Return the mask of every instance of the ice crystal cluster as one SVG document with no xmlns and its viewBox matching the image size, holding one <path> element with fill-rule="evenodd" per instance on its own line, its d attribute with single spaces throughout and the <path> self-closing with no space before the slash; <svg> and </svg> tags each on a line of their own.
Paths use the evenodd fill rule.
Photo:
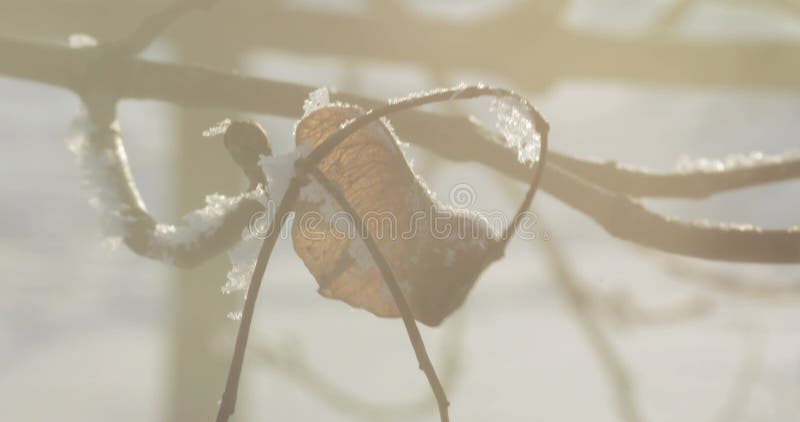
<svg viewBox="0 0 800 422">
<path fill-rule="evenodd" d="M 68 44 L 70 48 L 77 49 L 95 47 L 99 44 L 96 39 L 90 35 L 83 33 L 74 33 L 69 35 L 68 40 Z"/>
<path fill-rule="evenodd" d="M 89 194 L 89 205 L 100 213 L 102 232 L 110 245 L 117 245 L 127 233 L 126 228 L 133 220 L 123 192 L 118 189 L 118 184 L 125 181 L 120 179 L 125 160 L 125 153 L 115 131 L 116 123 L 106 130 L 99 130 L 89 117 L 87 111 L 83 110 L 74 121 L 66 142 L 68 148 L 76 157 L 82 176 L 82 181 Z M 128 200 L 134 201 L 136 206 L 144 210 L 144 203 L 135 190 Z"/>
<path fill-rule="evenodd" d="M 235 211 L 242 201 L 247 199 L 254 200 L 264 203 L 265 195 L 263 188 L 259 186 L 252 191 L 231 197 L 216 193 L 207 195 L 205 199 L 206 205 L 202 208 L 190 212 L 183 216 L 182 220 L 184 224 L 178 226 L 169 224 L 156 224 L 155 238 L 169 248 L 194 245 L 203 238 L 217 231 L 222 225 L 230 212 Z"/>
<path fill-rule="evenodd" d="M 265 207 L 262 215 L 253 216 L 265 218 L 270 226 L 274 223 L 275 212 L 279 207 L 295 174 L 295 161 L 299 158 L 305 156 L 308 150 L 304 148 L 298 148 L 284 155 L 262 156 L 259 162 L 267 178 L 267 185 L 262 192 L 263 203 Z M 226 294 L 246 290 L 249 286 L 255 268 L 263 238 L 265 230 L 252 224 L 256 220 L 251 220 L 251 224 L 241 232 L 241 240 L 228 253 L 232 268 L 228 271 L 226 283 L 220 289 Z M 232 319 L 237 319 L 241 317 L 241 313 L 233 312 L 227 315 Z M 278 229 L 267 227 L 266 230 Z"/>
<path fill-rule="evenodd" d="M 514 97 L 509 96 L 493 99 L 490 110 L 496 114 L 496 128 L 503 136 L 508 146 L 518 151 L 518 160 L 523 163 L 532 164 L 539 160 L 541 149 L 541 136 L 537 131 L 533 119 L 522 102 Z"/>
<path fill-rule="evenodd" d="M 720 172 L 754 167 L 758 166 L 782 164 L 788 161 L 795 161 L 800 159 L 800 151 L 795 150 L 776 155 L 772 155 L 761 152 L 752 152 L 748 154 L 731 154 L 722 159 L 692 158 L 687 155 L 681 156 L 676 166 L 677 171 L 683 173 L 703 172 L 707 173 Z"/>
<path fill-rule="evenodd" d="M 228 254 L 231 264 L 231 269 L 228 271 L 226 283 L 222 286 L 221 291 L 225 294 L 229 294 L 247 289 L 255 269 L 256 263 L 260 248 L 261 241 L 248 227 L 242 231 L 242 238 L 239 243 L 229 250 Z"/>
<path fill-rule="evenodd" d="M 203 137 L 213 137 L 218 135 L 222 135 L 225 133 L 232 123 L 231 119 L 226 118 L 207 129 L 202 132 Z"/>
<path fill-rule="evenodd" d="M 326 107 L 330 104 L 330 96 L 328 88 L 323 86 L 311 92 L 305 101 L 303 105 L 304 117 L 319 109 Z"/>
</svg>

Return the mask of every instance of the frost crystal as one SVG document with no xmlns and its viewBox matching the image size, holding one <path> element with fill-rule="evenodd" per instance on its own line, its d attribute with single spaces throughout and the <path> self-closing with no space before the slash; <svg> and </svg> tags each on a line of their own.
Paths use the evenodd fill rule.
<svg viewBox="0 0 800 422">
<path fill-rule="evenodd" d="M 263 239 L 258 236 L 259 230 L 248 227 L 242 231 L 241 241 L 228 252 L 231 268 L 227 274 L 227 280 L 220 290 L 226 295 L 238 291 L 246 290 L 249 286 L 257 261 Z M 267 178 L 268 184 L 266 189 L 260 192 L 266 206 L 267 197 L 274 202 L 272 207 L 266 207 L 267 211 L 274 210 L 281 202 L 295 173 L 295 162 L 297 158 L 305 156 L 309 148 L 299 148 L 289 153 L 276 156 L 262 156 L 259 163 Z M 235 316 L 237 320 L 242 313 L 231 313 L 228 317 Z M 274 218 L 274 214 L 266 216 Z"/>
<path fill-rule="evenodd" d="M 96 39 L 90 35 L 83 33 L 74 33 L 69 35 L 68 40 L 69 47 L 75 49 L 86 48 L 91 47 L 95 47 L 99 44 Z"/>
<path fill-rule="evenodd" d="M 429 90 L 414 92 L 402 97 L 390 98 L 387 102 L 392 105 L 425 97 L 441 94 L 446 92 L 453 91 L 451 95 L 450 100 L 454 99 L 460 95 L 468 86 L 465 82 L 461 82 L 452 88 L 434 88 Z M 482 84 L 478 85 L 482 87 Z"/>
<path fill-rule="evenodd" d="M 304 102 L 303 107 L 304 113 L 303 117 L 305 117 L 317 110 L 327 107 L 330 103 L 330 99 L 329 90 L 324 86 L 311 92 L 308 97 Z"/>
<path fill-rule="evenodd" d="M 523 163 L 537 163 L 540 157 L 541 143 L 541 135 L 537 132 L 532 118 L 519 100 L 511 97 L 504 97 L 493 100 L 491 106 L 490 110 L 496 113 L 497 120 L 496 127 L 506 140 L 507 145 L 517 150 L 518 154 L 518 160 Z"/>
<path fill-rule="evenodd" d="M 231 268 L 227 274 L 227 280 L 225 284 L 221 289 L 224 294 L 229 294 L 237 291 L 246 290 L 249 286 L 255 267 L 261 244 L 261 240 L 251 232 L 249 228 L 242 231 L 242 240 L 227 253 L 231 262 Z"/>
<path fill-rule="evenodd" d="M 238 207 L 243 199 L 254 199 L 265 204 L 266 199 L 263 188 L 259 186 L 252 191 L 233 197 L 229 197 L 216 193 L 206 196 L 206 207 L 193 211 L 183 216 L 184 225 L 178 226 L 167 224 L 157 224 L 155 232 L 155 238 L 170 248 L 181 246 L 189 246 L 198 242 L 202 237 L 219 229 L 229 213 Z"/>
<path fill-rule="evenodd" d="M 89 205 L 100 212 L 102 233 L 112 244 L 127 234 L 126 227 L 134 219 L 129 215 L 130 209 L 116 187 L 114 183 L 126 183 L 121 178 L 119 169 L 125 166 L 124 162 L 125 156 L 124 151 L 116 138 L 116 132 L 112 130 L 101 131 L 92 123 L 84 109 L 74 121 L 69 135 L 66 140 L 67 147 L 75 156 L 82 174 L 84 184 L 89 193 Z M 132 199 L 140 209 L 145 209 L 144 204 L 137 192 Z M 106 137 L 98 140 L 98 146 L 90 141 L 91 136 Z"/>
<path fill-rule="evenodd" d="M 708 173 L 721 172 L 758 166 L 779 164 L 800 159 L 800 152 L 796 151 L 789 151 L 778 155 L 771 155 L 760 152 L 752 152 L 748 154 L 732 154 L 727 156 L 723 159 L 692 158 L 686 155 L 681 156 L 676 166 L 676 171 L 683 173 L 702 172 Z"/>
<path fill-rule="evenodd" d="M 329 220 L 339 209 L 335 199 L 331 196 L 329 192 L 320 185 L 317 181 L 312 179 L 300 189 L 299 196 L 299 200 L 306 202 L 313 203 L 322 216 Z"/>
<path fill-rule="evenodd" d="M 203 131 L 202 134 L 205 137 L 211 137 L 224 134 L 227 130 L 231 124 L 231 119 L 227 118 L 217 123 L 213 126 Z"/>
</svg>

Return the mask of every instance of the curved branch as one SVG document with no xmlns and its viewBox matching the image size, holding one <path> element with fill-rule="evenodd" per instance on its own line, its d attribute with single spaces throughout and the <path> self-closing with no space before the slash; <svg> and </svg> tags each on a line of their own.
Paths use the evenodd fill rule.
<svg viewBox="0 0 800 422">
<path fill-rule="evenodd" d="M 183 225 L 160 224 L 147 210 L 139 192 L 128 164 L 122 138 L 116 123 L 95 123 L 89 113 L 83 113 L 73 122 L 73 133 L 68 140 L 68 146 L 76 156 L 86 184 L 91 193 L 90 204 L 100 210 L 106 235 L 120 238 L 134 252 L 144 257 L 163 260 L 179 267 L 191 267 L 227 250 L 241 240 L 241 232 L 248 224 L 252 216 L 265 208 L 259 200 L 264 193 L 257 189 L 231 198 L 216 194 L 206 197 L 207 206 L 185 215 Z"/>
<path fill-rule="evenodd" d="M 289 379 L 305 388 L 312 394 L 343 413 L 369 421 L 386 420 L 417 420 L 432 411 L 433 399 L 428 394 L 408 401 L 386 402 L 375 401 L 359 396 L 347 391 L 315 369 L 303 356 L 302 350 L 286 347 L 281 349 L 261 343 L 255 350 L 257 356 L 276 370 L 284 373 Z M 463 323 L 456 327 L 459 344 L 446 343 L 445 357 L 439 363 L 442 383 L 449 388 L 459 376 L 459 360 L 458 351 Z"/>
<path fill-rule="evenodd" d="M 556 177 L 560 188 L 558 198 L 590 217 L 607 230 L 612 236 L 647 247 L 675 254 L 722 261 L 765 263 L 800 263 L 800 230 L 764 230 L 750 226 L 724 226 L 701 222 L 695 223 L 682 221 L 651 212 L 628 197 L 596 186 L 556 166 L 551 166 L 545 177 L 552 182 Z"/>
</svg>

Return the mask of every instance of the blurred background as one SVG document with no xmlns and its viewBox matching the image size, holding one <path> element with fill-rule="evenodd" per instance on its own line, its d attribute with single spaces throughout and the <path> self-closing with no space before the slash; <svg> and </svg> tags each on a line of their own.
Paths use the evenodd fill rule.
<svg viewBox="0 0 800 422">
<path fill-rule="evenodd" d="M 321 86 L 381 99 L 460 82 L 486 82 L 514 89 L 528 96 L 550 121 L 552 148 L 579 157 L 594 157 L 671 171 L 683 156 L 717 158 L 754 151 L 776 154 L 796 148 L 800 119 L 800 3 L 790 0 L 464 0 L 460 1 L 382 0 L 222 0 L 214 8 L 182 17 L 143 56 L 153 60 L 202 64 L 264 78 Z M 453 421 L 800 421 L 800 316 L 797 266 L 725 264 L 664 255 L 613 238 L 587 218 L 543 193 L 535 201 L 542 238 L 532 242 L 512 241 L 507 257 L 484 274 L 464 307 L 438 328 L 422 332 L 448 391 Z M 0 75 L 0 265 L 5 275 L 0 290 L 0 419 L 24 421 L 212 421 L 224 384 L 237 324 L 225 315 L 241 308 L 242 296 L 220 294 L 229 262 L 224 255 L 193 270 L 181 271 L 104 244 L 97 215 L 88 205 L 78 167 L 63 142 L 80 102 L 71 92 Z M 381 319 L 318 295 L 314 279 L 284 239 L 270 263 L 256 313 L 235 420 L 438 420 L 434 403 L 400 321 Z M 227 117 L 243 117 L 234 110 L 183 108 L 151 101 L 123 101 L 118 112 L 133 172 L 151 212 L 165 222 L 177 222 L 212 192 L 235 194 L 247 186 L 218 139 L 201 137 L 202 130 Z M 91 0 L 1 0 L 0 36 L 64 44 L 71 33 L 87 33 L 104 42 L 129 34 L 143 18 L 164 7 L 168 0 L 123 1 Z M 646 201 L 648 208 L 690 219 L 750 223 L 775 228 L 797 225 L 799 183 L 787 182 L 718 195 L 703 201 Z M 453 164 L 412 147 L 416 168 L 445 202 L 455 185 L 469 182 L 478 194 L 474 209 L 513 211 L 525 186 L 475 164 Z M 575 307 L 548 266 L 544 248 L 556 248 L 591 301 Z M 294 119 L 249 114 L 266 128 L 278 152 L 291 148 Z M 460 103 L 443 106 L 442 111 L 486 115 L 485 104 Z M 739 284 L 763 286 L 767 294 L 749 294 L 730 287 Z"/>
</svg>

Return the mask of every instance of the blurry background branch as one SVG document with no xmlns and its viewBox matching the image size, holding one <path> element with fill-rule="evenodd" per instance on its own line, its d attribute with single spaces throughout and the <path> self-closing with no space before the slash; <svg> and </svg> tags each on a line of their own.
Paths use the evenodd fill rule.
<svg viewBox="0 0 800 422">
<path fill-rule="evenodd" d="M 589 296 L 584 294 L 566 259 L 557 248 L 556 243 L 552 240 L 545 244 L 543 249 L 546 256 L 549 271 L 556 280 L 556 285 L 577 322 L 578 322 L 604 370 L 605 370 L 612 388 L 620 420 L 627 422 L 639 422 L 643 421 L 637 406 L 633 382 L 622 358 L 615 349 L 600 323 L 591 310 Z"/>
<path fill-rule="evenodd" d="M 266 367 L 287 376 L 291 381 L 300 385 L 310 394 L 342 413 L 366 421 L 401 421 L 416 420 L 433 412 L 436 407 L 435 399 L 426 391 L 420 394 L 420 398 L 406 402 L 380 402 L 363 398 L 356 393 L 351 393 L 323 375 L 305 358 L 302 346 L 297 340 L 292 338 L 273 344 L 262 343 L 254 345 L 253 352 Z M 461 366 L 462 340 L 464 325 L 462 313 L 460 312 L 451 318 L 445 332 L 444 345 L 439 353 L 441 357 L 436 365 L 443 385 L 447 391 L 452 392 L 461 375 Z"/>
<path fill-rule="evenodd" d="M 565 78 L 589 78 L 660 86 L 746 87 L 796 90 L 800 83 L 798 46 L 791 43 L 673 39 L 649 36 L 614 36 L 577 30 L 562 23 L 561 12 L 568 2 L 552 0 L 543 2 L 524 2 L 508 8 L 505 12 L 476 22 L 448 22 L 444 31 L 441 21 L 411 13 L 393 14 L 388 18 L 334 14 L 277 6 L 272 2 L 229 1 L 209 18 L 179 23 L 182 30 L 200 27 L 211 33 L 205 41 L 209 50 L 236 48 L 267 48 L 303 53 L 322 53 L 362 59 L 378 58 L 391 61 L 417 63 L 433 69 L 475 69 L 503 76 L 521 90 L 542 90 Z M 118 38 L 120 16 L 134 22 L 161 2 L 83 2 L 78 5 L 66 2 L 50 4 L 12 0 L 7 14 L 0 18 L 1 28 L 17 37 L 36 38 L 79 31 L 91 34 L 102 40 Z M 237 22 L 225 27 L 225 36 L 213 36 L 220 22 Z M 106 15 L 106 19 L 95 19 L 98 14 Z M 324 39 L 315 35 L 325 33 Z"/>
</svg>

